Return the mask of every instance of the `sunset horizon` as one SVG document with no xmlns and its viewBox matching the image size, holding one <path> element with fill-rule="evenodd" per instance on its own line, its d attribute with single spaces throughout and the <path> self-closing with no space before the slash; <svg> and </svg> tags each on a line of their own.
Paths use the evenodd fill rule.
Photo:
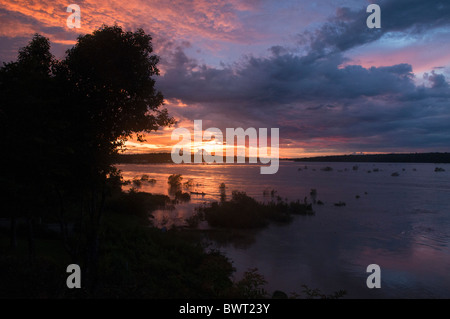
<svg viewBox="0 0 450 319">
<path fill-rule="evenodd" d="M 167 5 L 160 1 L 127 1 L 126 5 L 118 1 L 109 2 L 107 6 L 87 0 L 79 3 L 81 9 L 80 28 L 69 28 L 66 24 L 69 15 L 64 2 L 47 1 L 29 6 L 26 1 L 3 2 L 0 7 L 3 22 L 0 37 L 0 61 L 8 62 L 15 59 L 17 50 L 25 44 L 35 32 L 50 38 L 54 57 L 61 60 L 80 34 L 86 34 L 105 25 L 118 24 L 129 32 L 141 28 L 153 37 L 153 49 L 160 58 L 158 65 L 160 75 L 154 77 L 157 88 L 164 94 L 164 106 L 177 121 L 177 125 L 146 135 L 146 143 L 131 139 L 126 143 L 129 153 L 141 153 L 150 150 L 170 150 L 174 144 L 169 137 L 176 127 L 192 128 L 194 120 L 202 119 L 206 127 L 216 127 L 224 131 L 226 127 L 280 128 L 280 157 L 295 157 L 359 153 L 422 152 L 449 152 L 450 129 L 446 124 L 450 117 L 445 100 L 449 96 L 450 52 L 449 42 L 441 40 L 449 36 L 450 28 L 443 10 L 430 10 L 428 15 L 417 15 L 424 4 L 418 1 L 402 5 L 402 1 L 380 1 L 382 9 L 382 28 L 370 30 L 366 25 L 368 1 L 346 0 L 337 6 L 330 1 L 308 4 L 289 0 L 280 5 L 265 1 L 238 1 L 210 3 L 205 1 Z"/>
<path fill-rule="evenodd" d="M 113 299 L 118 307 L 121 299 L 143 299 L 142 310 L 151 315 L 212 317 L 259 315 L 275 318 L 299 317 L 299 309 L 307 310 L 293 299 L 450 299 L 450 0 L 126 0 L 81 0 L 69 3 L 61 0 L 0 0 L 0 148 L 4 162 L 0 176 L 0 298 L 18 310 L 9 299 Z M 125 314 L 132 308 L 124 304 Z"/>
</svg>

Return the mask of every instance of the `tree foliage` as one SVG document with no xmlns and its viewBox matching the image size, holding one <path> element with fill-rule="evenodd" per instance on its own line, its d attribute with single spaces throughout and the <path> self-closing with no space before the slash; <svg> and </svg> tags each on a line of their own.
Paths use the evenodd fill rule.
<svg viewBox="0 0 450 319">
<path fill-rule="evenodd" d="M 124 31 L 120 26 L 104 26 L 90 34 L 79 36 L 76 44 L 68 50 L 64 59 L 58 60 L 50 53 L 50 40 L 36 33 L 27 46 L 19 50 L 17 61 L 4 64 L 0 70 L 0 92 L 2 99 L 0 106 L 1 145 L 7 168 L 2 176 L 2 193 L 5 197 L 6 212 L 11 218 L 11 243 L 15 241 L 15 223 L 17 218 L 26 218 L 29 226 L 29 245 L 31 258 L 34 250 L 33 226 L 38 218 L 48 214 L 59 221 L 65 244 L 75 262 L 85 263 L 85 269 L 94 269 L 98 254 L 99 233 L 106 197 L 120 185 L 120 176 L 113 164 L 125 141 L 136 133 L 141 141 L 144 134 L 172 124 L 174 120 L 163 107 L 163 94 L 156 89 L 154 76 L 158 75 L 158 57 L 153 54 L 152 38 L 141 29 L 134 32 Z M 69 238 L 67 220 L 76 221 L 80 228 L 79 238 Z"/>
</svg>

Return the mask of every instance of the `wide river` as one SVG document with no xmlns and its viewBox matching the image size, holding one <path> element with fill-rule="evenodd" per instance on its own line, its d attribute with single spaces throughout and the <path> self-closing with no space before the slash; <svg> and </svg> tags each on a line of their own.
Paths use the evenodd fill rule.
<svg viewBox="0 0 450 319">
<path fill-rule="evenodd" d="M 185 164 L 118 164 L 126 180 L 146 174 L 155 179 L 155 183 L 143 183 L 139 190 L 153 193 L 168 194 L 167 178 L 171 174 L 182 174 L 184 183 L 191 179 L 192 186 L 184 191 L 204 193 L 204 195 L 193 194 L 190 203 L 177 205 L 173 210 L 159 210 L 154 213 L 156 226 L 182 225 L 198 205 L 220 199 L 220 183 L 225 183 L 228 199 L 232 190 L 240 190 L 261 201 L 269 199 L 271 190 L 276 190 L 276 194 L 290 200 L 304 200 L 306 195 L 311 202 L 310 190 L 317 189 L 316 199 L 322 201 L 325 205 L 313 205 L 315 216 L 295 216 L 293 222 L 287 225 L 273 225 L 258 231 L 237 232 L 229 238 L 223 236 L 212 244 L 232 260 L 236 271 L 235 276 L 238 280 L 247 269 L 256 267 L 268 282 L 266 290 L 270 292 L 277 290 L 302 293 L 302 283 L 328 294 L 344 288 L 347 292 L 347 298 L 450 298 L 450 164 L 335 163 L 307 163 L 281 161 L 279 171 L 272 175 L 260 175 L 260 166 L 251 164 L 221 164 L 217 165 Z M 381 270 L 381 288 L 368 288 L 365 281 L 369 275 L 366 271 L 369 264 L 378 264 Z M 346 202 L 345 206 L 334 206 L 339 201 Z M 435 172 L 436 166 L 446 170 Z M 333 170 L 321 170 L 328 166 Z M 397 171 L 398 176 L 390 176 Z"/>
</svg>

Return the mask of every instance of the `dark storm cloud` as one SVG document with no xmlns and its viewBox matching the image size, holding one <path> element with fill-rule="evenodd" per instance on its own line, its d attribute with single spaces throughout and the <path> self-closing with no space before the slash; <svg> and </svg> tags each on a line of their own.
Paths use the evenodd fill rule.
<svg viewBox="0 0 450 319">
<path fill-rule="evenodd" d="M 434 28 L 450 25 L 450 1 L 446 0 L 433 0 L 429 1 L 417 0 L 391 0 L 387 1 L 374 1 L 381 7 L 381 29 L 370 29 L 366 27 L 366 20 L 369 14 L 365 8 L 359 11 L 353 11 L 348 8 L 338 8 L 336 15 L 332 18 L 319 29 L 314 32 L 306 32 L 298 36 L 301 43 L 305 44 L 309 43 L 311 49 L 317 54 L 322 54 L 331 51 L 345 51 L 357 46 L 372 42 L 377 40 L 387 33 L 394 32 L 402 32 L 411 35 L 418 34 Z"/>
<path fill-rule="evenodd" d="M 402 93 L 414 90 L 412 70 L 411 65 L 403 64 L 386 67 L 374 67 L 367 69 L 357 65 L 350 65 L 343 68 L 339 67 L 344 60 L 340 54 L 329 55 L 323 59 L 311 59 L 310 55 L 301 57 L 290 54 L 280 55 L 267 58 L 259 58 L 251 57 L 241 64 L 219 69 L 195 64 L 193 60 L 188 59 L 180 49 L 174 53 L 174 67 L 167 70 L 161 82 L 161 87 L 168 96 L 176 97 L 188 102 L 244 102 L 256 106 L 289 104 L 293 102 L 313 100 L 320 98 L 336 99 L 343 98 L 355 98 L 361 96 L 375 96 Z"/>
<path fill-rule="evenodd" d="M 306 146 L 313 139 L 336 141 L 329 143 L 328 147 L 340 147 L 357 150 L 395 150 L 395 148 L 434 147 L 438 149 L 447 147 L 450 136 L 450 127 L 447 123 L 450 118 L 450 90 L 446 77 L 433 71 L 424 77 L 427 86 L 419 86 L 415 84 L 411 65 L 407 64 L 367 68 L 357 65 L 342 66 L 346 61 L 344 51 L 379 39 L 388 32 L 401 32 L 411 34 L 418 34 L 434 28 L 450 24 L 450 1 L 399 1 L 379 2 L 382 9 L 382 30 L 368 29 L 365 25 L 368 14 L 364 11 L 355 12 L 345 8 L 338 10 L 336 15 L 314 33 L 302 34 L 303 39 L 307 39 L 309 50 L 306 54 L 300 56 L 281 46 L 275 46 L 269 49 L 271 55 L 267 57 L 247 57 L 240 62 L 220 68 L 208 67 L 187 56 L 182 46 L 168 52 L 164 76 L 159 79 L 159 85 L 166 97 L 179 99 L 193 107 L 176 110 L 185 117 L 191 119 L 202 119 L 217 127 L 280 127 L 280 137 L 290 141 L 304 141 Z"/>
<path fill-rule="evenodd" d="M 343 60 L 337 56 L 331 56 L 327 59 L 310 60 L 309 57 L 298 57 L 291 55 L 285 55 L 266 58 L 251 58 L 237 69 L 231 67 L 221 70 L 193 65 L 191 60 L 185 58 L 178 52 L 178 62 L 191 64 L 188 68 L 178 68 L 174 70 L 168 70 L 162 83 L 164 93 L 198 106 L 194 108 L 185 108 L 181 111 L 189 119 L 211 119 L 212 125 L 233 126 L 280 127 L 280 133 L 282 137 L 300 140 L 315 138 L 339 137 L 348 138 L 364 138 L 366 142 L 350 143 L 348 147 L 382 148 L 388 146 L 392 148 L 419 144 L 430 145 L 444 145 L 450 136 L 448 122 L 450 92 L 445 77 L 441 74 L 431 73 L 427 78 L 429 86 L 418 87 L 414 84 L 411 66 L 406 64 L 366 69 L 360 66 L 338 67 Z M 427 135 L 428 139 L 424 137 L 416 138 L 415 135 Z M 165 80 L 171 83 L 164 89 Z"/>
<path fill-rule="evenodd" d="M 433 70 L 430 75 L 427 73 L 424 74 L 424 79 L 425 79 L 429 80 L 432 84 L 432 88 L 448 88 L 449 84 L 447 83 L 444 75 L 442 74 L 436 74 L 434 70 Z"/>
</svg>

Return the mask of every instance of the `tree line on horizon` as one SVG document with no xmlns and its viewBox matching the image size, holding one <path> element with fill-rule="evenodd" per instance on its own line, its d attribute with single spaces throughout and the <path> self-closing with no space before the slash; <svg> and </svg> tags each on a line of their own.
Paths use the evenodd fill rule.
<svg viewBox="0 0 450 319">
<path fill-rule="evenodd" d="M 426 153 L 405 153 L 401 154 L 397 153 L 385 154 L 362 154 L 340 155 L 336 155 L 296 158 L 282 158 L 279 160 L 291 160 L 301 162 L 381 162 L 404 163 L 450 163 L 450 153 L 432 152 Z M 170 152 L 160 152 L 158 153 L 126 154 L 117 154 L 114 162 L 122 164 L 153 163 L 173 163 Z M 246 162 L 248 162 L 248 158 L 246 158 Z M 193 155 L 192 156 L 192 163 L 193 161 Z"/>
<path fill-rule="evenodd" d="M 402 163 L 450 163 L 450 153 L 428 152 L 430 153 L 412 153 L 400 154 L 396 153 L 388 154 L 363 154 L 341 155 L 320 156 L 316 157 L 300 158 L 296 158 L 292 160 L 302 162 L 379 162 Z"/>
<path fill-rule="evenodd" d="M 158 163 L 173 163 L 172 156 L 171 158 L 171 153 L 167 152 L 160 152 L 156 153 L 152 153 L 130 154 L 117 154 L 114 159 L 115 163 L 120 164 L 135 164 Z M 195 154 L 191 153 L 191 163 L 195 163 Z M 249 157 L 245 157 L 244 159 L 246 163 L 249 163 Z M 234 163 L 237 163 L 238 156 L 234 156 Z M 227 162 L 225 154 L 223 157 L 223 163 Z M 202 162 L 206 163 L 204 157 L 202 157 Z"/>
</svg>

